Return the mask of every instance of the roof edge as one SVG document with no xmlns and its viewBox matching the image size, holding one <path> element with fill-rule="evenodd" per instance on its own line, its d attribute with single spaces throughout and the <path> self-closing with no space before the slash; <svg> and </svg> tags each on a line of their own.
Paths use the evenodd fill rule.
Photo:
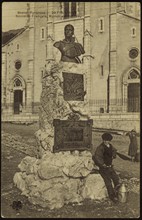
<svg viewBox="0 0 142 220">
<path fill-rule="evenodd" d="M 116 13 L 121 14 L 130 18 L 140 21 L 140 19 L 129 15 L 123 12 L 118 12 Z"/>
<path fill-rule="evenodd" d="M 18 33 L 12 38 L 4 44 L 3 43 L 2 47 L 6 46 L 6 45 L 17 37 L 21 34 L 27 29 L 28 29 L 28 27 L 24 27 L 23 30 L 22 30 Z"/>
</svg>

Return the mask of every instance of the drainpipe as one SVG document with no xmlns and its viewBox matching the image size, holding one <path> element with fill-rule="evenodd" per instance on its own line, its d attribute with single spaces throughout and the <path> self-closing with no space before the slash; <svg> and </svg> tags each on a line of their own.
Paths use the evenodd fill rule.
<svg viewBox="0 0 142 220">
<path fill-rule="evenodd" d="M 84 47 L 84 39 L 85 27 L 85 1 L 84 3 L 84 10 L 83 23 L 83 49 Z"/>
</svg>

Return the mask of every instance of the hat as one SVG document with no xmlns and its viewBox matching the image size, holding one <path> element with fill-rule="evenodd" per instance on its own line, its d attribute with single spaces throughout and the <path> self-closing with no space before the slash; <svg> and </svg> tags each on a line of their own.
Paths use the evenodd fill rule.
<svg viewBox="0 0 142 220">
<path fill-rule="evenodd" d="M 102 136 L 102 139 L 105 141 L 110 141 L 114 138 L 113 137 L 111 134 L 106 132 L 106 134 L 105 132 Z"/>
<path fill-rule="evenodd" d="M 132 129 L 131 132 L 136 132 L 135 129 Z"/>
</svg>

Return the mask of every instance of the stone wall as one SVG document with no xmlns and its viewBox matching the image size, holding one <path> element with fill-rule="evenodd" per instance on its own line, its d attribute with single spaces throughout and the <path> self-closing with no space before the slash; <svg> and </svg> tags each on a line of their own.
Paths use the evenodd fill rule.
<svg viewBox="0 0 142 220">
<path fill-rule="evenodd" d="M 138 113 L 133 114 L 135 113 L 117 114 L 106 114 L 102 113 L 104 114 L 96 114 L 92 116 L 94 128 L 99 128 L 119 130 L 129 131 L 133 129 L 137 129 L 136 130 L 139 134 L 140 130 L 140 114 Z"/>
<path fill-rule="evenodd" d="M 7 113 L 8 114 L 4 113 L 2 115 L 2 122 L 12 122 L 18 124 L 30 124 L 35 123 L 39 121 L 39 115 L 37 114 L 32 114 L 24 113 L 16 115 L 10 115 Z"/>
<path fill-rule="evenodd" d="M 135 128 L 138 133 L 140 132 L 140 114 L 138 113 L 130 113 L 116 114 L 106 113 L 108 114 L 102 113 L 104 114 L 92 114 L 91 118 L 93 119 L 94 128 L 98 128 L 105 129 L 105 128 L 115 130 L 121 130 L 128 131 L 132 129 L 130 128 Z M 35 114 L 36 115 L 21 114 L 23 115 L 12 115 L 2 114 L 2 122 L 11 122 L 19 124 L 29 124 L 34 123 L 39 121 L 39 115 Z"/>
</svg>

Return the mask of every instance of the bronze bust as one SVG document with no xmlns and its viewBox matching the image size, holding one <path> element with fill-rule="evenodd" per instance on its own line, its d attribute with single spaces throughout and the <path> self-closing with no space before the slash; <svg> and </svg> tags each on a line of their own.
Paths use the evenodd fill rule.
<svg viewBox="0 0 142 220">
<path fill-rule="evenodd" d="M 65 26 L 64 31 L 65 39 L 61 41 L 56 42 L 52 45 L 55 47 L 59 49 L 61 53 L 61 61 L 66 62 L 81 63 L 80 59 L 77 57 L 85 53 L 83 46 L 79 43 L 77 43 L 75 42 L 75 38 L 73 37 L 74 33 L 74 27 L 70 24 L 69 24 Z"/>
</svg>

